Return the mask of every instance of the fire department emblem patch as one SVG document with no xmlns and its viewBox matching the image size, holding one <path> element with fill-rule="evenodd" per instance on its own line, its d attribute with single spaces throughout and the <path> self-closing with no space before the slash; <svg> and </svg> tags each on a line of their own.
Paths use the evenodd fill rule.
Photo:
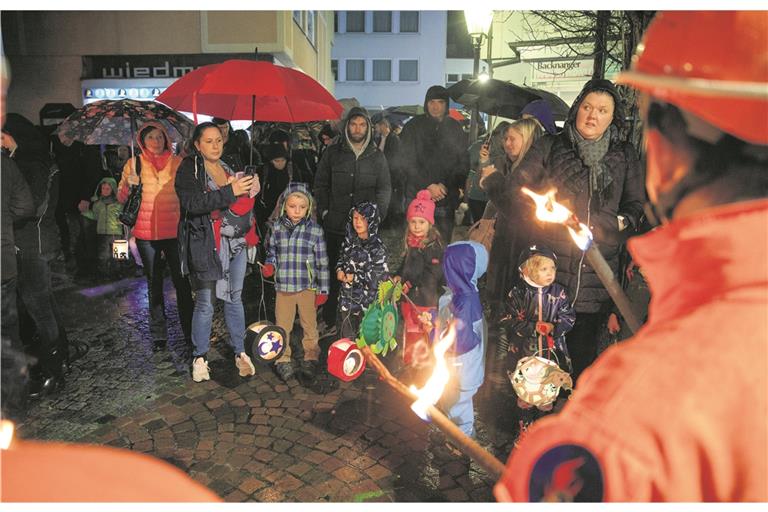
<svg viewBox="0 0 768 512">
<path fill-rule="evenodd" d="M 587 449 L 578 445 L 569 444 L 554 447 L 547 451 L 536 461 L 531 474 L 529 484 L 529 500 L 533 502 L 602 502 L 604 490 L 603 476 L 598 461 Z"/>
</svg>

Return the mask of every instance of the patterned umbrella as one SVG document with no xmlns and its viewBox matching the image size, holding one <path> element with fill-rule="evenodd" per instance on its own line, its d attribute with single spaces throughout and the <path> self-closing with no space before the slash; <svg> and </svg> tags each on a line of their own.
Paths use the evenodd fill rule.
<svg viewBox="0 0 768 512">
<path fill-rule="evenodd" d="M 127 100 L 103 100 L 87 104 L 74 112 L 58 127 L 57 134 L 64 145 L 71 145 L 75 140 L 87 144 L 132 145 L 138 126 L 147 121 L 157 121 L 163 124 L 172 140 L 180 143 L 189 136 L 194 126 L 190 119 L 162 104 L 152 101 Z"/>
</svg>

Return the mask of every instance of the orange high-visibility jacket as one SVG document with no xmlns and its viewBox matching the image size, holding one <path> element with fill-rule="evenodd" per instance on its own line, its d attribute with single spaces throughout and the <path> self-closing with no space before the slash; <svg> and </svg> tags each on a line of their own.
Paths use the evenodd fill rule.
<svg viewBox="0 0 768 512">
<path fill-rule="evenodd" d="M 0 501 L 5 502 L 215 502 L 222 501 L 215 493 L 191 478 L 175 466 L 156 458 L 129 450 L 95 445 L 15 440 L 8 449 L 0 450 L 1 483 L 0 488 Z"/>
<path fill-rule="evenodd" d="M 544 418 L 531 427 L 509 458 L 505 472 L 493 491 L 499 501 L 585 500 L 590 501 L 768 501 L 768 401 L 768 200 L 755 200 L 708 209 L 692 217 L 680 219 L 630 242 L 630 250 L 650 284 L 652 296 L 647 324 L 630 340 L 608 349 L 580 378 L 573 396 L 560 414 Z"/>
</svg>

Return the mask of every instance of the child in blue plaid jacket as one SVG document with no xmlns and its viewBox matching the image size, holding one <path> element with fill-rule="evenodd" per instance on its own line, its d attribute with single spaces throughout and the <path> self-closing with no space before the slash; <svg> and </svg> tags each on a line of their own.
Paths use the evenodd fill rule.
<svg viewBox="0 0 768 512">
<path fill-rule="evenodd" d="M 313 198 L 305 183 L 290 183 L 280 198 L 281 214 L 275 223 L 269 241 L 266 260 L 261 273 L 266 277 L 275 276 L 276 304 L 275 310 L 276 324 L 290 336 L 297 308 L 304 335 L 302 342 L 304 357 L 300 369 L 306 378 L 314 378 L 317 373 L 320 352 L 317 325 L 316 308 L 327 301 L 330 284 L 329 264 L 323 230 L 311 217 Z M 275 366 L 276 371 L 281 379 L 286 382 L 294 377 L 289 339 L 285 339 L 286 350 Z"/>
</svg>

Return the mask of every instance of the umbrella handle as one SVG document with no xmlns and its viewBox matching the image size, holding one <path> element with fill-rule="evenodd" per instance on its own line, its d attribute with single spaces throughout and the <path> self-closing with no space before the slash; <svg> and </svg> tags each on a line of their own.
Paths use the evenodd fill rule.
<svg viewBox="0 0 768 512">
<path fill-rule="evenodd" d="M 198 124 L 197 105 L 197 91 L 193 92 L 192 102 L 193 114 L 193 119 L 196 126 Z"/>
</svg>

